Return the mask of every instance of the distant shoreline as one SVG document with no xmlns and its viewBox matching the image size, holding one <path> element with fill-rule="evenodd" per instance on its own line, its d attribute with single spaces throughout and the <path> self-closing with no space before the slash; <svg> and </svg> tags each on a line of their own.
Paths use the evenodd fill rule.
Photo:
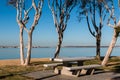
<svg viewBox="0 0 120 80">
<path fill-rule="evenodd" d="M 95 48 L 97 46 L 62 46 L 62 48 Z M 34 46 L 31 48 L 54 48 L 56 47 L 48 46 Z M 0 48 L 19 48 L 19 46 L 0 46 Z M 101 46 L 102 48 L 106 48 L 110 46 Z M 114 46 L 116 47 L 120 47 L 120 46 Z M 27 48 L 27 47 L 26 46 L 26 48 Z"/>
</svg>

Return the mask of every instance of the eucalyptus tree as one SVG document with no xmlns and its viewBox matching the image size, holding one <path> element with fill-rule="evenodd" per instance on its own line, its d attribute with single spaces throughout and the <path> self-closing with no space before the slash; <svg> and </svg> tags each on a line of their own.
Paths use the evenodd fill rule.
<svg viewBox="0 0 120 80">
<path fill-rule="evenodd" d="M 68 20 L 70 19 L 70 14 L 73 9 L 74 8 L 76 4 L 76 0 L 48 0 L 48 4 L 50 9 L 52 13 L 53 18 L 55 27 L 58 34 L 58 43 L 55 53 L 54 58 L 59 57 L 59 54 L 63 39 L 64 33 L 64 32 L 66 29 Z"/>
<path fill-rule="evenodd" d="M 116 2 L 114 0 L 111 0 L 112 3 L 108 3 L 108 2 L 104 1 L 104 5 L 105 5 L 105 7 L 109 13 L 109 17 L 107 22 L 108 26 L 112 27 L 114 32 L 113 32 L 113 37 L 112 37 L 111 43 L 110 43 L 108 50 L 107 50 L 106 54 L 103 60 L 102 63 L 103 66 L 105 66 L 107 64 L 109 58 L 112 52 L 113 49 L 117 41 L 120 32 L 120 19 L 118 17 L 120 17 L 119 15 L 115 15 L 115 5 L 117 5 L 116 3 L 113 2 Z M 120 5 L 119 3 L 120 3 L 119 0 L 118 0 L 118 6 Z M 118 14 L 119 10 L 117 11 Z M 115 5 L 114 5 L 115 4 Z M 118 7 L 117 7 L 118 8 Z M 117 9 L 116 9 L 117 10 Z"/>
<path fill-rule="evenodd" d="M 101 43 L 102 29 L 104 25 L 104 21 L 106 17 L 106 13 L 107 14 L 105 7 L 104 9 L 104 5 L 102 1 L 103 0 L 80 0 L 79 3 L 79 16 L 78 16 L 80 20 L 84 17 L 85 19 L 86 17 L 86 21 L 88 26 L 89 32 L 90 32 L 92 36 L 96 38 L 96 58 L 100 60 L 100 49 Z"/>
<path fill-rule="evenodd" d="M 43 4 L 44 0 L 29 0 L 29 2 L 26 2 L 26 0 L 9 0 L 9 4 L 11 4 L 16 8 L 17 12 L 16 19 L 20 29 L 20 34 L 19 32 L 20 36 L 19 34 L 20 38 L 20 57 L 21 65 L 28 65 L 30 62 L 31 57 L 32 41 L 32 35 L 35 28 L 38 23 L 41 16 Z M 24 31 L 26 31 L 28 35 L 27 51 L 26 55 L 27 55 L 25 59 L 24 52 L 24 48 L 25 50 L 24 43 L 24 39 L 23 34 L 24 36 Z M 34 11 L 33 17 L 34 17 L 32 25 L 28 26 L 27 25 L 28 22 L 32 16 L 30 16 L 30 12 L 31 12 Z M 27 7 L 24 5 L 29 4 L 31 3 L 30 7 L 29 8 L 25 8 Z"/>
</svg>

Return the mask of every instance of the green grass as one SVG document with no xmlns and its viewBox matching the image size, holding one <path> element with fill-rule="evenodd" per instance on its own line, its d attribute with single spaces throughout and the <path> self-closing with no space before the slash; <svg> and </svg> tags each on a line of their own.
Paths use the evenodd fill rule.
<svg viewBox="0 0 120 80">
<path fill-rule="evenodd" d="M 45 61 L 40 62 L 40 61 L 32 63 L 30 66 L 18 66 L 16 65 L 12 66 L 14 65 L 0 66 L 0 80 L 34 80 L 32 78 L 24 77 L 23 74 L 36 71 L 40 71 L 44 69 L 42 65 L 46 63 L 52 63 L 48 61 L 43 62 Z M 114 57 L 115 58 L 110 58 L 108 66 L 102 68 L 100 69 L 107 71 L 105 70 L 117 72 L 120 71 L 120 58 Z M 89 61 L 84 62 L 85 65 L 92 64 L 99 64 L 102 62 L 98 60 L 91 60 Z M 52 68 L 47 68 L 50 69 Z"/>
<path fill-rule="evenodd" d="M 35 63 L 33 63 L 29 66 L 23 66 L 11 65 L 13 66 L 9 65 L 5 66 L 0 66 L 0 80 L 28 80 L 26 79 L 30 80 L 34 80 L 23 76 L 22 77 L 23 74 L 35 71 L 38 71 L 43 70 L 42 64 L 47 63 L 49 62 L 43 62 L 45 63 L 41 62 L 37 62 L 37 65 L 35 61 Z"/>
</svg>

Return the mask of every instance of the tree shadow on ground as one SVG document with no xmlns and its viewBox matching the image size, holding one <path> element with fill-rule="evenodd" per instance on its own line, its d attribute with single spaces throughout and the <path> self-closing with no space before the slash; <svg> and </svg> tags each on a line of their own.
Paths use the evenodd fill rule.
<svg viewBox="0 0 120 80">
<path fill-rule="evenodd" d="M 112 77 L 114 78 L 110 79 L 111 80 L 120 80 L 120 77 Z"/>
<path fill-rule="evenodd" d="M 117 64 L 117 66 L 114 66 L 112 71 L 113 71 L 115 75 L 109 80 L 120 80 L 120 75 L 116 76 L 116 75 L 120 73 L 120 64 Z"/>
<path fill-rule="evenodd" d="M 116 66 L 114 66 L 112 71 L 115 73 L 120 73 L 120 64 Z"/>
<path fill-rule="evenodd" d="M 0 76 L 0 79 L 4 79 L 8 77 L 15 76 L 12 74 L 5 74 L 7 75 Z"/>
<path fill-rule="evenodd" d="M 54 74 L 56 75 L 51 75 L 47 76 L 37 79 L 34 80 L 39 80 L 46 79 L 52 77 L 60 75 L 58 74 Z"/>
<path fill-rule="evenodd" d="M 44 64 L 56 63 L 57 62 L 47 61 L 33 61 L 35 62 L 31 62 L 30 65 L 31 66 L 43 65 Z"/>
<path fill-rule="evenodd" d="M 105 73 L 106 72 L 102 69 L 95 69 L 94 75 L 101 74 L 101 73 Z"/>
</svg>

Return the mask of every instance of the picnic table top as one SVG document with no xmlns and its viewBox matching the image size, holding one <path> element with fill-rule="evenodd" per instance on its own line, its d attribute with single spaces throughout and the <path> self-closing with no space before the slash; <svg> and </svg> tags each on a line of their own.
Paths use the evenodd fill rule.
<svg viewBox="0 0 120 80">
<path fill-rule="evenodd" d="M 83 61 L 88 60 L 95 59 L 95 57 L 64 57 L 62 58 L 54 58 L 53 62 L 54 61 L 61 62 L 66 62 L 79 61 Z M 50 58 L 50 60 L 51 60 L 51 59 Z"/>
</svg>

